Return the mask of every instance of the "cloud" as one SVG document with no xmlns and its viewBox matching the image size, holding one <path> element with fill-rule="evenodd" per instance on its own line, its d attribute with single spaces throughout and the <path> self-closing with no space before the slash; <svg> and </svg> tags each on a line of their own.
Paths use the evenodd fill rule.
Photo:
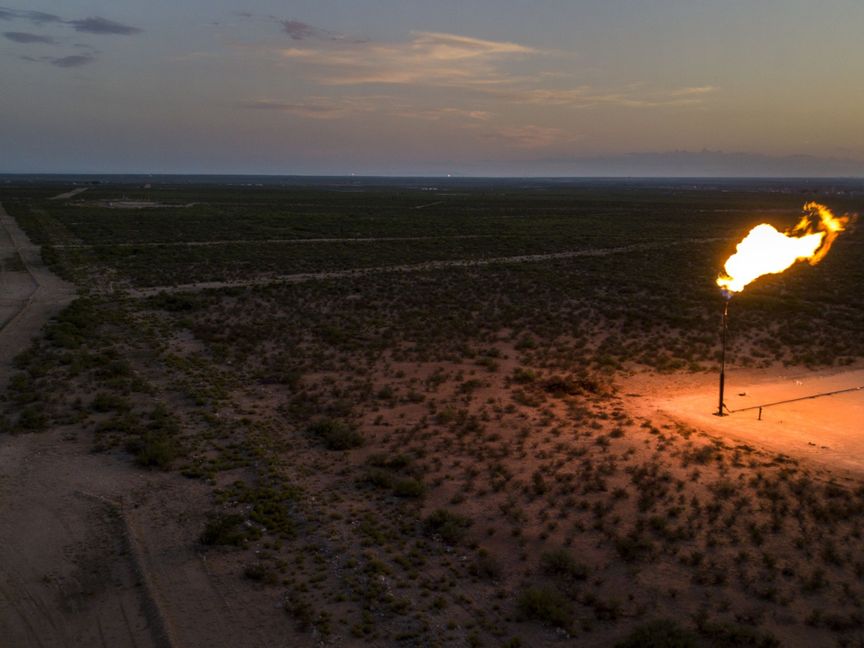
<svg viewBox="0 0 864 648">
<path fill-rule="evenodd" d="M 709 94 L 717 90 L 716 86 L 708 85 L 703 86 L 686 87 L 670 93 L 680 96 L 689 96 Z"/>
<path fill-rule="evenodd" d="M 535 49 L 514 43 L 486 40 L 450 34 L 430 32 L 414 32 L 410 41 L 394 43 L 344 42 L 333 38 L 327 47 L 283 48 L 279 53 L 285 59 L 316 67 L 318 81 L 325 85 L 404 84 L 451 85 L 477 85 L 501 83 L 510 77 L 496 67 L 500 62 L 537 53 Z M 306 40 L 305 32 L 298 27 L 296 40 Z"/>
<path fill-rule="evenodd" d="M 313 93 L 327 96 L 283 95 L 278 99 L 258 98 L 238 104 L 239 108 L 270 111 L 305 120 L 346 120 L 346 125 L 367 124 L 369 128 L 387 127 L 394 120 L 416 120 L 418 128 L 442 133 L 459 131 L 461 139 L 468 139 L 524 157 L 525 152 L 553 154 L 569 150 L 586 136 L 570 127 L 575 121 L 574 111 L 586 109 L 607 110 L 693 110 L 708 102 L 718 88 L 707 84 L 663 88 L 642 82 L 601 86 L 573 83 L 573 73 L 556 73 L 555 64 L 562 53 L 513 42 L 438 32 L 412 32 L 405 40 L 385 42 L 356 42 L 333 37 L 334 33 L 297 21 L 279 21 L 293 41 L 282 48 L 248 46 L 245 50 L 276 57 L 294 87 L 319 86 Z"/>
<path fill-rule="evenodd" d="M 83 19 L 67 21 L 65 22 L 72 26 L 76 31 L 94 34 L 107 35 L 133 35 L 141 32 L 141 29 L 119 23 L 100 17 L 90 17 Z"/>
<path fill-rule="evenodd" d="M 466 124 L 470 122 L 484 122 L 493 116 L 491 112 L 450 107 L 421 107 L 402 101 L 390 95 L 369 95 L 356 97 L 310 97 L 297 101 L 279 101 L 267 99 L 250 100 L 238 103 L 238 108 L 281 112 L 310 119 L 337 119 L 351 115 L 373 113 L 384 116 L 429 121 L 456 120 Z"/>
<path fill-rule="evenodd" d="M 497 140 L 514 147 L 527 149 L 546 148 L 552 145 L 570 143 L 580 138 L 561 129 L 532 125 L 523 126 L 507 126 L 482 133 L 483 138 Z"/>
<path fill-rule="evenodd" d="M 320 28 L 301 21 L 293 20 L 276 20 L 282 26 L 282 31 L 294 40 L 301 41 L 307 40 L 340 41 L 356 44 L 362 44 L 368 42 L 366 39 L 353 39 L 344 34 Z"/>
<path fill-rule="evenodd" d="M 69 25 L 78 32 L 105 35 L 131 35 L 141 33 L 141 29 L 99 17 L 91 17 L 80 19 L 66 20 L 57 15 L 38 11 L 12 9 L 0 6 L 0 19 L 9 21 L 24 20 L 39 25 L 52 23 Z"/>
<path fill-rule="evenodd" d="M 247 109 L 272 111 L 288 113 L 304 117 L 316 119 L 331 119 L 343 116 L 349 112 L 344 106 L 332 105 L 305 101 L 297 102 L 284 102 L 268 100 L 255 100 L 240 103 L 239 107 Z"/>
<path fill-rule="evenodd" d="M 490 119 L 494 116 L 491 112 L 480 110 L 473 110 L 449 107 L 439 108 L 423 109 L 407 107 L 408 108 L 397 108 L 391 113 L 399 117 L 432 121 L 440 121 L 446 119 L 450 119 L 478 121 L 486 121 Z"/>
<path fill-rule="evenodd" d="M 320 37 L 328 32 L 312 26 L 306 23 L 294 20 L 281 20 L 282 30 L 294 40 L 302 40 Z"/>
<path fill-rule="evenodd" d="M 632 83 L 621 87 L 599 88 L 588 85 L 562 87 L 558 76 L 541 64 L 556 53 L 513 42 L 491 40 L 438 32 L 413 32 L 407 41 L 387 43 L 344 41 L 334 37 L 334 33 L 297 21 L 281 21 L 286 31 L 300 44 L 275 51 L 283 60 L 299 67 L 308 79 L 326 86 L 362 86 L 366 85 L 421 86 L 461 88 L 482 103 L 482 98 L 500 103 L 587 108 L 607 106 L 650 108 L 698 106 L 718 89 L 711 85 L 690 86 L 668 89 L 650 88 L 641 83 Z M 516 72 L 514 63 L 519 63 L 522 70 L 541 67 L 536 73 Z"/>
<path fill-rule="evenodd" d="M 632 84 L 622 89 L 610 90 L 599 89 L 586 85 L 574 88 L 554 89 L 538 89 L 514 90 L 498 93 L 500 97 L 514 102 L 548 106 L 566 106 L 576 108 L 590 108 L 600 106 L 616 106 L 636 108 L 651 108 L 696 105 L 701 104 L 705 96 L 718 90 L 713 86 L 686 87 L 669 90 L 658 90 L 646 89 L 640 84 Z"/>
<path fill-rule="evenodd" d="M 46 59 L 50 64 L 60 68 L 74 68 L 83 66 L 95 62 L 95 56 L 89 55 L 72 55 L 63 57 L 50 59 Z"/>
<path fill-rule="evenodd" d="M 56 40 L 50 37 L 26 32 L 13 32 L 11 31 L 2 33 L 4 37 L 14 42 L 28 44 L 32 43 L 51 44 L 56 44 Z"/>
<path fill-rule="evenodd" d="M 56 15 L 38 11 L 26 10 L 16 10 L 3 7 L 0 7 L 0 20 L 26 20 L 36 24 L 53 23 L 62 22 L 62 19 Z"/>
<path fill-rule="evenodd" d="M 96 62 L 98 52 L 94 50 L 85 54 L 77 54 L 60 57 L 48 56 L 34 56 L 24 55 L 17 57 L 21 60 L 29 62 L 47 64 L 63 69 L 71 69 L 87 65 Z"/>
</svg>

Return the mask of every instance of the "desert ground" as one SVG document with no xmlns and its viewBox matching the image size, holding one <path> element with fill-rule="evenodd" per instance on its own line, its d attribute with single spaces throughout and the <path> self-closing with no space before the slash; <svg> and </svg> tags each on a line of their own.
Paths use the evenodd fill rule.
<svg viewBox="0 0 864 648">
<path fill-rule="evenodd" d="M 494 184 L 330 186 L 62 185 L 16 181 L 0 185 L 0 383 L 0 634 L 16 646 L 864 646 L 864 440 L 864 257 L 860 232 L 850 227 L 824 261 L 760 281 L 732 300 L 725 417 L 716 417 L 721 299 L 713 279 L 743 233 L 763 219 L 780 227 L 794 223 L 805 200 L 818 199 L 839 212 L 862 212 L 864 193 L 828 185 Z"/>
</svg>

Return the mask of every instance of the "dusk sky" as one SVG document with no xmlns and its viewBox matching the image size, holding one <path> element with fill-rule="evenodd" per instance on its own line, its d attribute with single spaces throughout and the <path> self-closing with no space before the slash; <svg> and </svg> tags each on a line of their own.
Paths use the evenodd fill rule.
<svg viewBox="0 0 864 648">
<path fill-rule="evenodd" d="M 173 0 L 130 1 L 30 0 L 0 6 L 0 172 L 107 172 L 440 175 L 864 175 L 864 3 L 859 0 L 479 0 L 421 2 L 413 0 L 287 1 Z"/>
</svg>

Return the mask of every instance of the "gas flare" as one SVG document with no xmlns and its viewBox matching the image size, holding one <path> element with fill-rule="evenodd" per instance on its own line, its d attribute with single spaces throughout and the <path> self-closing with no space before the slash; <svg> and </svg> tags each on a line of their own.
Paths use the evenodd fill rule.
<svg viewBox="0 0 864 648">
<path fill-rule="evenodd" d="M 729 294 L 739 292 L 756 279 L 766 274 L 775 274 L 783 272 L 797 261 L 806 260 L 813 266 L 824 258 L 834 241 L 850 222 L 853 216 L 845 215 L 837 217 L 826 206 L 810 201 L 803 206 L 804 215 L 796 226 L 782 234 L 769 224 L 764 223 L 754 227 L 736 247 L 736 252 L 728 258 L 724 266 L 725 273 L 718 277 L 717 284 Z"/>
</svg>

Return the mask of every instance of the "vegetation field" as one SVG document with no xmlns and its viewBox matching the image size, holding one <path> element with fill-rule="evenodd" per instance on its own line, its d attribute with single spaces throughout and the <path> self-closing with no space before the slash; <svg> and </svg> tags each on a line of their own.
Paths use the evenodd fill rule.
<svg viewBox="0 0 864 648">
<path fill-rule="evenodd" d="M 634 376 L 707 375 L 717 369 L 722 301 L 713 279 L 749 227 L 766 220 L 781 229 L 795 224 L 804 201 L 816 199 L 838 212 L 864 212 L 864 195 L 783 185 L 760 187 L 621 184 L 520 186 L 503 182 L 483 185 L 263 187 L 99 184 L 67 200 L 49 200 L 60 190 L 23 184 L 0 188 L 0 201 L 37 244 L 54 271 L 78 284 L 80 296 L 16 362 L 19 369 L 2 403 L 2 429 L 12 434 L 62 427 L 91 438 L 93 451 L 114 454 L 144 470 L 165 470 L 212 487 L 212 508 L 187 539 L 268 600 L 303 645 L 444 646 L 859 646 L 864 638 L 864 485 L 790 457 L 713 437 L 664 417 L 637 412 L 622 385 Z M 820 369 L 860 364 L 864 351 L 864 238 L 853 226 L 818 266 L 800 264 L 782 275 L 765 278 L 733 300 L 730 310 L 730 364 L 736 369 Z"/>
</svg>

